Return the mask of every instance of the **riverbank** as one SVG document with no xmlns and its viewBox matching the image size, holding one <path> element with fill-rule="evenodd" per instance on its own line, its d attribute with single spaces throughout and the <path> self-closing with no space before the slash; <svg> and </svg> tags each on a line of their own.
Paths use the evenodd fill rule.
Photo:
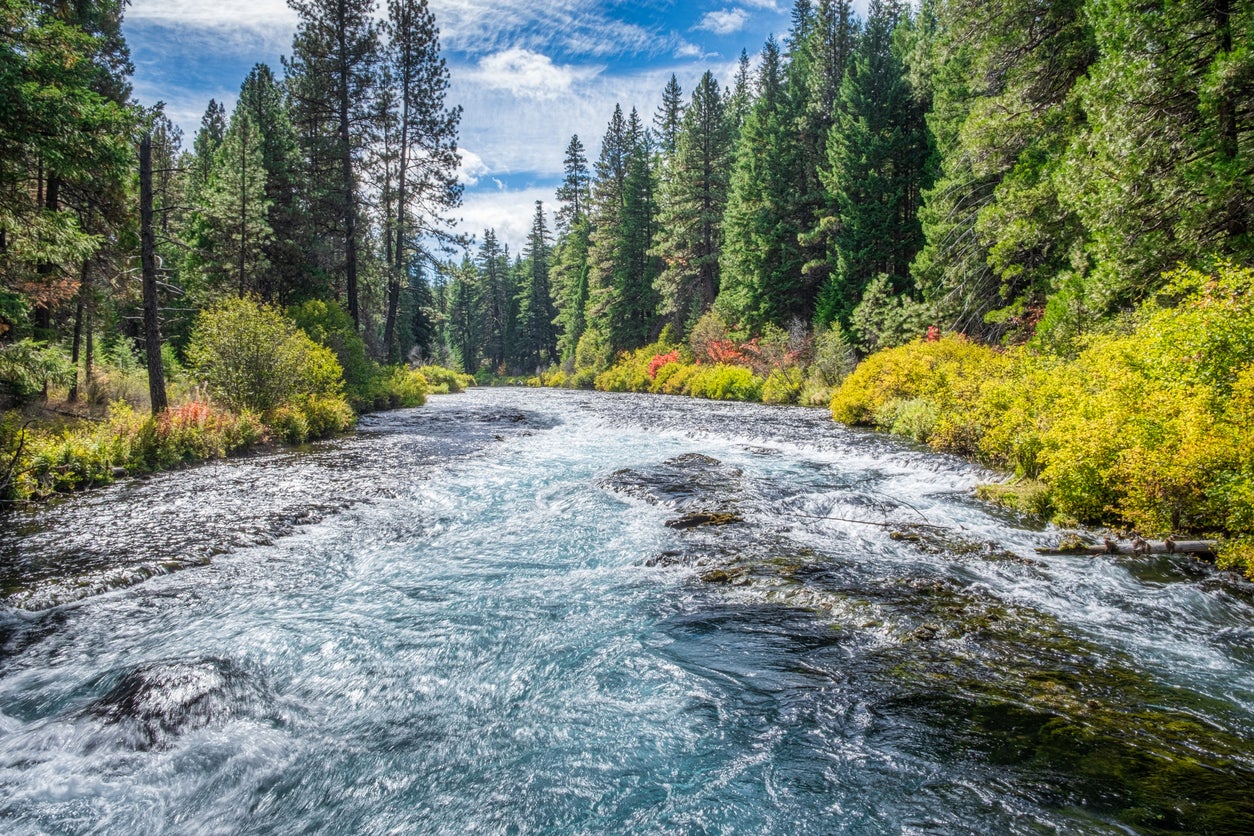
<svg viewBox="0 0 1254 836">
<path fill-rule="evenodd" d="M 1170 275 L 1166 295 L 1148 301 L 1105 332 L 1089 336 L 1067 355 L 1040 353 L 1027 346 L 1000 351 L 950 335 L 932 342 L 921 340 L 869 356 L 837 389 L 831 404 L 834 420 L 852 426 L 867 426 L 911 438 L 936 450 L 968 456 L 1014 476 L 1005 484 L 982 487 L 981 497 L 1064 524 L 1099 525 L 1150 537 L 1187 534 L 1223 538 L 1218 565 L 1254 576 L 1254 270 L 1227 265 L 1209 273 L 1183 269 Z"/>
</svg>

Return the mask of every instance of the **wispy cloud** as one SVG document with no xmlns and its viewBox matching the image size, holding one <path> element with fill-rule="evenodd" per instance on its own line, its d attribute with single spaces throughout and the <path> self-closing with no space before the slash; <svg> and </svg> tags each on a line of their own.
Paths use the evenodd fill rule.
<svg viewBox="0 0 1254 836">
<path fill-rule="evenodd" d="M 550 100 L 569 94 L 575 83 L 593 78 L 601 72 L 601 68 L 556 65 L 548 56 L 522 48 L 512 48 L 483 57 L 479 62 L 477 71 L 470 74 L 470 80 L 491 89 L 508 91 L 516 97 L 540 101 Z"/>
<path fill-rule="evenodd" d="M 675 49 L 673 54 L 676 59 L 698 59 L 706 57 L 711 54 L 705 52 L 701 47 L 690 42 L 681 40 Z"/>
<path fill-rule="evenodd" d="M 179 30 L 180 39 L 199 32 L 213 49 L 239 51 L 263 48 L 286 50 L 290 45 L 298 20 L 296 13 L 287 6 L 285 0 L 215 0 L 209 4 L 202 0 L 133 0 L 125 15 L 128 24 L 152 25 Z"/>
<path fill-rule="evenodd" d="M 740 8 L 711 11 L 705 14 L 695 28 L 701 30 L 708 31 L 717 35 L 728 35 L 741 30 L 750 18 L 748 12 Z"/>
</svg>

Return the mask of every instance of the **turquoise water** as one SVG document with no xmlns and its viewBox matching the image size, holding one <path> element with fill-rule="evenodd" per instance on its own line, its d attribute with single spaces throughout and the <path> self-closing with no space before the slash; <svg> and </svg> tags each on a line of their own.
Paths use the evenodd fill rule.
<svg viewBox="0 0 1254 836">
<path fill-rule="evenodd" d="M 989 474 L 955 460 L 835 426 L 819 411 L 587 393 L 481 390 L 366 420 L 357 437 L 311 449 L 238 460 L 120 485 L 7 520 L 0 552 L 6 607 L 0 615 L 0 819 L 6 833 L 291 833 L 680 834 L 1180 832 L 1248 832 L 1254 731 L 1254 607 L 1247 587 L 1187 560 L 1036 558 L 1033 549 L 1056 536 L 972 501 L 969 488 Z M 1159 765 L 1188 755 L 1214 782 L 1165 791 Z M 664 524 L 697 510 L 735 514 L 733 525 L 679 530 Z"/>
</svg>

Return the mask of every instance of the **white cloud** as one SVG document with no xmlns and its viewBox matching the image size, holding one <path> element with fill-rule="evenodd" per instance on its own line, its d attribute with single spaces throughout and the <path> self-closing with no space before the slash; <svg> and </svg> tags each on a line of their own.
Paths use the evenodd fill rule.
<svg viewBox="0 0 1254 836">
<path fill-rule="evenodd" d="M 690 42 L 685 41 L 681 41 L 673 53 L 675 58 L 680 59 L 693 59 L 706 57 L 707 53 L 700 47 Z"/>
<path fill-rule="evenodd" d="M 556 65 L 548 56 L 522 48 L 513 48 L 486 56 L 480 59 L 477 72 L 471 75 L 473 80 L 490 89 L 507 91 L 516 97 L 541 101 L 552 100 L 569 93 L 575 83 L 595 77 L 601 70 L 597 68 Z"/>
<path fill-rule="evenodd" d="M 773 11 L 778 11 L 779 7 L 776 0 L 740 0 L 741 4 L 747 7 L 762 9 Z"/>
<path fill-rule="evenodd" d="M 458 150 L 461 161 L 457 174 L 459 182 L 467 186 L 476 186 L 482 177 L 490 173 L 490 170 L 479 155 L 465 148 L 459 148 Z"/>
<path fill-rule="evenodd" d="M 484 229 L 494 229 L 499 240 L 508 244 L 512 255 L 520 254 L 530 232 L 537 200 L 543 201 L 551 230 L 555 186 L 526 188 L 513 191 L 487 191 L 467 194 L 459 211 L 461 222 L 458 227 L 460 232 L 475 235 L 481 242 Z"/>
<path fill-rule="evenodd" d="M 695 28 L 701 30 L 708 31 L 718 35 L 729 35 L 742 29 L 748 20 L 749 16 L 746 10 L 739 8 L 707 12 Z"/>
<path fill-rule="evenodd" d="M 669 64 L 627 75 L 602 74 L 572 86 L 568 93 L 545 101 L 521 99 L 508 90 L 484 83 L 478 68 L 451 67 L 452 85 L 448 100 L 462 104 L 461 143 L 474 149 L 494 175 L 528 173 L 544 178 L 562 174 L 564 151 L 573 133 L 579 135 L 591 161 L 599 154 L 601 136 L 618 101 L 627 113 L 635 105 L 646 122 L 650 122 L 670 74 L 675 71 L 689 90 L 701 74 L 686 63 L 677 67 Z"/>
</svg>

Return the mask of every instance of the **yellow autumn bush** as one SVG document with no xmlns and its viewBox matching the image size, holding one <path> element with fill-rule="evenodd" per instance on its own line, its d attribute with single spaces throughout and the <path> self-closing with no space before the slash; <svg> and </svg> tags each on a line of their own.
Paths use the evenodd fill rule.
<svg viewBox="0 0 1254 836">
<path fill-rule="evenodd" d="M 1168 275 L 1166 293 L 1145 303 L 1108 333 L 1090 335 L 1075 358 L 1041 357 L 1021 348 L 1002 352 L 951 336 L 932 342 L 918 341 L 869 356 L 833 393 L 832 416 L 842 423 L 868 425 L 915 438 L 941 450 L 966 453 L 1044 485 L 1039 504 L 1066 521 L 1131 527 L 1145 534 L 1188 531 L 1234 537 L 1227 564 L 1254 576 L 1254 324 L 1254 269 L 1223 263 L 1210 272 L 1182 268 Z"/>
</svg>

